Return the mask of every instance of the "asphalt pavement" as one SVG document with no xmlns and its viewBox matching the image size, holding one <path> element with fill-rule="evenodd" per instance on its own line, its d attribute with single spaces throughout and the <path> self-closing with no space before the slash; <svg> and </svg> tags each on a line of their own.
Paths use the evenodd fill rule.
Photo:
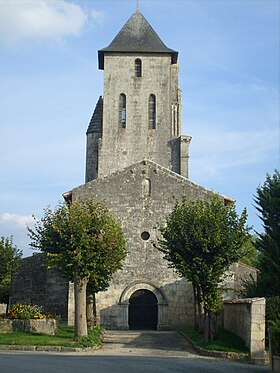
<svg viewBox="0 0 280 373">
<path fill-rule="evenodd" d="M 9 351 L 0 351 L 0 373 L 92 373 L 136 373 L 140 372 L 151 373 L 179 373 L 183 372 L 196 373 L 248 373 L 260 373 L 269 372 L 268 367 L 260 367 L 239 362 L 207 357 L 202 357 L 196 354 L 186 340 L 181 336 L 175 332 L 127 332 L 106 332 L 105 339 L 102 349 L 93 351 L 70 353 L 27 352 Z"/>
</svg>

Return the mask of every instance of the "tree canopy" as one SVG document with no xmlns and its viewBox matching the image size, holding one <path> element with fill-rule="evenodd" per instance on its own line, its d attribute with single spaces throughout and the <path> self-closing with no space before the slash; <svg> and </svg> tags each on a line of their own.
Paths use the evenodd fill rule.
<svg viewBox="0 0 280 373">
<path fill-rule="evenodd" d="M 58 205 L 53 212 L 49 207 L 44 212 L 44 216 L 41 220 L 37 220 L 33 230 L 29 228 L 29 233 L 31 240 L 31 246 L 40 250 L 45 253 L 50 267 L 56 268 L 69 280 L 74 281 L 75 295 L 75 332 L 77 336 L 82 336 L 87 334 L 86 322 L 86 286 L 90 282 L 95 291 L 105 290 L 114 272 L 122 267 L 122 262 L 126 255 L 125 245 L 125 241 L 120 223 L 110 214 L 104 203 L 96 203 L 92 200 L 77 201 L 70 205 L 62 204 Z"/>
<path fill-rule="evenodd" d="M 259 234 L 256 242 L 256 246 L 260 253 L 260 272 L 257 292 L 262 295 L 280 295 L 280 174 L 278 170 L 276 170 L 272 176 L 268 175 L 263 185 L 258 187 L 256 195 L 254 199 L 259 216 L 263 223 L 264 232 Z"/>
<path fill-rule="evenodd" d="M 225 270 L 233 263 L 237 261 L 245 255 L 245 244 L 248 239 L 248 235 L 249 229 L 246 225 L 247 212 L 244 210 L 239 218 L 234 203 L 225 206 L 224 201 L 215 195 L 208 200 L 203 200 L 191 201 L 184 197 L 181 203 L 177 201 L 171 214 L 167 219 L 166 225 L 160 229 L 162 236 L 156 245 L 160 251 L 164 252 L 164 258 L 169 261 L 170 265 L 175 268 L 180 275 L 185 278 L 193 284 L 195 306 L 197 301 L 199 309 L 199 314 L 201 318 L 201 306 L 203 306 L 205 314 L 209 315 L 217 310 L 220 305 L 220 294 L 219 286 L 223 278 Z M 201 327 L 201 320 L 197 320 L 200 327 Z M 195 322 L 196 320 L 196 307 L 195 309 Z"/>
<path fill-rule="evenodd" d="M 4 303 L 8 303 L 10 290 L 10 285 L 12 277 L 16 274 L 18 267 L 19 267 L 22 254 L 22 251 L 18 249 L 13 243 L 13 237 L 7 238 L 6 239 L 3 235 L 0 239 L 0 302 Z"/>
</svg>

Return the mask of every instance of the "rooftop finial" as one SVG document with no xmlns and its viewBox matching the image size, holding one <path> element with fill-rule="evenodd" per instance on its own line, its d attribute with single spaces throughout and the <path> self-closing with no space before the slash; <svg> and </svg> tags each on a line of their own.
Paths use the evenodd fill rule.
<svg viewBox="0 0 280 373">
<path fill-rule="evenodd" d="M 137 0 L 136 3 L 136 12 L 139 12 L 140 10 L 139 4 L 139 0 Z"/>
</svg>

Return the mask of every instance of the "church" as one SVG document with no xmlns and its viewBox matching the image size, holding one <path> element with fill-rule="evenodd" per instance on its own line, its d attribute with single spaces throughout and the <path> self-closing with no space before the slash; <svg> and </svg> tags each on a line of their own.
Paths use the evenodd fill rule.
<svg viewBox="0 0 280 373">
<path fill-rule="evenodd" d="M 111 212 L 120 220 L 127 243 L 127 255 L 122 269 L 115 273 L 109 287 L 106 291 L 96 294 L 97 321 L 105 328 L 124 330 L 132 329 L 169 330 L 179 326 L 193 324 L 193 297 L 191 284 L 179 277 L 163 258 L 162 254 L 153 245 L 159 236 L 159 229 L 173 209 L 175 201 L 185 195 L 192 200 L 208 198 L 213 192 L 190 181 L 188 175 L 189 146 L 192 138 L 182 134 L 182 118 L 181 91 L 178 84 L 178 52 L 167 47 L 138 9 L 137 9 L 108 46 L 98 51 L 99 69 L 104 71 L 104 85 L 103 94 L 99 98 L 87 130 L 86 167 L 85 183 L 64 194 L 64 199 L 68 202 L 73 202 L 77 199 L 92 198 L 96 201 L 105 201 Z M 42 304 L 42 298 L 46 306 L 59 311 L 70 321 L 73 317 L 73 288 L 46 270 L 39 295 L 35 292 L 38 281 L 26 285 L 35 289 L 28 291 L 20 291 L 22 280 L 13 285 L 14 292 L 13 299 L 18 300 L 28 293 L 30 298 L 24 300 Z M 228 280 L 231 288 L 237 288 L 240 278 L 255 274 L 254 270 L 241 264 L 235 264 L 229 271 Z M 226 205 L 234 201 L 230 198 L 220 195 Z M 31 257 L 26 260 L 39 260 Z"/>
</svg>

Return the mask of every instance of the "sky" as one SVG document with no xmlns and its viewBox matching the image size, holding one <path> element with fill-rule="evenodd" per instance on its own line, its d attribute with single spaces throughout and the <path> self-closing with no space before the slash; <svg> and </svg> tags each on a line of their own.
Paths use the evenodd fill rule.
<svg viewBox="0 0 280 373">
<path fill-rule="evenodd" d="M 13 237 L 14 242 L 24 255 L 32 255 L 26 226 L 33 227 L 34 222 L 33 215 L 40 219 L 48 206 L 53 208 L 63 199 L 61 194 L 84 183 L 85 163 L 85 133 L 99 96 L 103 94 L 103 71 L 97 69 L 97 51 L 109 45 L 118 32 L 136 9 L 136 0 L 90 0 L 0 0 L 0 236 Z M 280 1 L 273 0 L 139 0 L 140 10 L 166 45 L 179 52 L 179 83 L 182 90 L 183 120 L 183 134 L 192 136 L 190 151 L 190 179 L 198 184 L 235 199 L 238 214 L 246 207 L 248 213 L 248 224 L 258 232 L 262 231 L 261 221 L 257 215 L 253 200 L 257 187 L 264 183 L 266 176 L 280 166 L 280 105 L 279 101 Z"/>
</svg>

